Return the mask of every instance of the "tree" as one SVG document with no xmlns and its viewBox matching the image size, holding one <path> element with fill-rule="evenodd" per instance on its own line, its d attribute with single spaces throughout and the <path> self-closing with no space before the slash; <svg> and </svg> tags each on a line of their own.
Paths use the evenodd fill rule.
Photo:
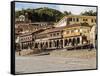
<svg viewBox="0 0 100 76">
<path fill-rule="evenodd" d="M 64 15 L 71 15 L 73 13 L 65 11 L 64 10 Z"/>
<path fill-rule="evenodd" d="M 23 9 L 20 11 L 16 11 L 16 18 L 17 18 L 21 15 L 23 14 L 24 16 L 26 12 L 27 14 L 28 12 L 28 19 L 32 21 L 33 22 L 39 22 L 39 21 L 43 22 L 47 21 L 45 22 L 56 22 L 60 20 L 64 15 L 63 13 L 55 9 L 50 8 L 46 7 L 42 7 L 42 8 L 31 9 L 27 8 L 29 9 Z M 69 11 L 68 14 L 70 13 Z"/>
<path fill-rule="evenodd" d="M 92 11 L 94 10 L 90 10 L 88 11 L 82 12 L 81 15 L 92 16 L 96 16 L 97 14 L 97 12 Z"/>
</svg>

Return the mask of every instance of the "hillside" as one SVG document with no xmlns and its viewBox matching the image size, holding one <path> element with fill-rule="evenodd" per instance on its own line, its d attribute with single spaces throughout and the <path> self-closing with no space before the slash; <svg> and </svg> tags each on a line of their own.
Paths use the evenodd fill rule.
<svg viewBox="0 0 100 76">
<path fill-rule="evenodd" d="M 30 9 L 23 9 L 20 11 L 16 11 L 16 15 L 15 13 L 17 19 L 21 14 L 24 15 L 25 15 L 26 11 L 28 14 L 28 19 L 29 19 L 33 22 L 56 22 L 60 20 L 64 15 L 63 13 L 57 10 L 45 7 L 44 8 Z"/>
</svg>

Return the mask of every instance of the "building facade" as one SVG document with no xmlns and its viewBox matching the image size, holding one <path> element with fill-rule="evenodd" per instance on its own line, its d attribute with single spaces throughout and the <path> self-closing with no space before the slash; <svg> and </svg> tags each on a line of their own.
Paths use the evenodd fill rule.
<svg viewBox="0 0 100 76">
<path fill-rule="evenodd" d="M 84 16 L 74 15 L 71 15 L 63 17 L 60 21 L 56 23 L 55 27 L 57 27 L 66 26 L 70 24 L 74 24 L 87 23 L 91 26 L 96 25 L 96 16 Z"/>
<path fill-rule="evenodd" d="M 27 48 L 31 49 L 33 45 L 33 39 L 32 35 L 33 37 L 32 33 L 24 33 L 26 34 L 21 34 L 19 37 L 19 41 L 20 49 L 29 49 Z"/>
<path fill-rule="evenodd" d="M 91 28 L 90 26 L 85 26 L 78 24 L 72 24 L 74 25 L 69 25 L 64 28 L 63 33 L 63 41 L 64 45 L 63 43 L 64 48 L 77 46 L 81 46 L 90 44 L 90 35 L 89 37 Z"/>
<path fill-rule="evenodd" d="M 22 32 L 21 36 L 20 34 L 19 37 L 19 42 L 21 49 L 36 48 L 41 49 L 45 49 L 49 50 L 51 49 L 55 49 L 66 48 L 64 49 L 75 48 L 81 47 L 90 48 L 87 46 L 93 45 L 95 46 L 96 25 L 96 17 L 94 16 L 67 16 L 63 18 L 58 22 L 58 23 L 54 25 L 49 25 L 51 24 L 43 22 L 29 23 L 26 25 L 29 26 L 25 29 L 28 29 L 28 32 Z M 32 29 L 31 33 L 29 33 L 29 28 L 31 28 Z M 34 27 L 29 27 L 30 25 Z M 34 32 L 33 30 L 34 28 Z M 23 25 L 24 27 L 24 24 Z"/>
<path fill-rule="evenodd" d="M 62 39 L 63 35 L 62 37 L 62 31 L 64 27 L 60 28 L 51 28 L 44 31 L 36 35 L 35 46 L 35 48 L 44 49 L 53 49 L 62 48 L 63 44 L 61 43 L 63 42 Z"/>
<path fill-rule="evenodd" d="M 48 29 L 40 33 L 36 36 L 36 40 L 35 41 L 36 47 L 35 48 L 43 49 L 41 48 L 48 49 L 54 49 L 63 48 L 67 48 L 77 46 L 89 45 L 90 43 L 90 33 L 89 35 L 91 28 L 90 26 L 84 26 L 77 24 L 78 25 L 75 24 L 73 25 L 69 25 L 62 27 L 58 27 L 50 29 Z"/>
</svg>

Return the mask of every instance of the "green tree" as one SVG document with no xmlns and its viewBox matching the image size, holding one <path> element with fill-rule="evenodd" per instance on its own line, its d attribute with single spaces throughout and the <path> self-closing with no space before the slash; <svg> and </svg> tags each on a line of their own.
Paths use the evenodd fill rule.
<svg viewBox="0 0 100 76">
<path fill-rule="evenodd" d="M 63 13 L 55 9 L 52 9 L 47 7 L 43 7 L 41 8 L 31 9 L 27 8 L 29 9 L 23 9 L 20 11 L 16 11 L 16 18 L 23 14 L 24 16 L 27 11 L 28 15 L 28 19 L 29 19 L 33 22 L 39 22 L 39 21 L 43 22 L 47 21 L 45 22 L 56 22 L 60 20 L 64 15 Z"/>
<path fill-rule="evenodd" d="M 88 11 L 82 12 L 81 15 L 92 16 L 96 16 L 97 14 L 97 12 L 92 11 L 94 10 L 90 10 Z"/>
<path fill-rule="evenodd" d="M 65 11 L 64 10 L 64 15 L 71 15 L 73 13 Z"/>
</svg>

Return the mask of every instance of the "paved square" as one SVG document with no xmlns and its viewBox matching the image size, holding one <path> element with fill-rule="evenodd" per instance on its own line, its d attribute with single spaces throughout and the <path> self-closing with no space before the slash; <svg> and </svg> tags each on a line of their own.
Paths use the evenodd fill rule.
<svg viewBox="0 0 100 76">
<path fill-rule="evenodd" d="M 41 72 L 56 71 L 72 70 L 89 69 L 95 69 L 96 67 L 96 57 L 94 58 L 95 57 L 91 58 L 87 59 L 88 58 L 81 59 L 83 58 L 76 58 L 72 57 L 74 58 L 61 57 L 48 55 L 44 55 L 42 56 L 16 56 L 16 60 L 15 58 L 16 62 L 16 67 L 15 65 L 16 69 L 16 73 L 28 73 Z"/>
</svg>

